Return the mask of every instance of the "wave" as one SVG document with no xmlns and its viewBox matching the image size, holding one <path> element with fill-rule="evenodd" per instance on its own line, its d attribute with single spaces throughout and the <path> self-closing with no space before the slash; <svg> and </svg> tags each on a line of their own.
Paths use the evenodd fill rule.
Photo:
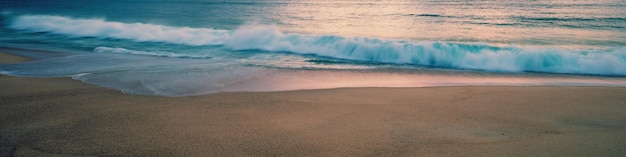
<svg viewBox="0 0 626 157">
<path fill-rule="evenodd" d="M 131 50 L 123 48 L 114 48 L 110 47 L 100 46 L 101 47 L 96 47 L 93 51 L 93 52 L 102 53 L 114 53 L 125 54 L 142 55 L 155 56 L 162 57 L 183 58 L 202 59 L 204 59 L 213 58 L 207 55 L 198 55 L 184 54 L 175 52 L 163 51 L 145 51 Z"/>
<path fill-rule="evenodd" d="M 554 48 L 532 47 L 521 47 L 511 46 L 503 47 L 491 46 L 487 44 L 468 44 L 437 42 L 415 42 L 361 38 L 347 38 L 335 36 L 311 36 L 295 34 L 284 34 L 275 29 L 262 30 L 254 29 L 246 29 L 235 32 L 231 40 L 224 45 L 234 50 L 252 50 L 277 51 L 307 54 L 351 60 L 382 63 L 408 64 L 460 69 L 468 69 L 505 72 L 537 72 L 583 74 L 610 75 L 626 75 L 626 47 L 617 48 L 612 50 L 577 50 Z M 257 32 L 253 37 L 249 37 L 253 32 Z"/>
<path fill-rule="evenodd" d="M 537 72 L 626 76 L 626 47 L 617 47 L 604 50 L 569 49 L 532 46 L 494 46 L 482 43 L 453 43 L 449 42 L 390 40 L 371 38 L 311 35 L 281 32 L 276 26 L 268 25 L 247 25 L 235 30 L 219 30 L 208 28 L 175 27 L 151 24 L 111 22 L 103 19 L 77 19 L 66 17 L 42 15 L 22 15 L 13 19 L 8 26 L 13 29 L 61 34 L 72 36 L 125 39 L 143 42 L 161 42 L 196 46 L 201 45 L 208 45 L 221 46 L 232 51 L 249 50 L 255 50 L 275 52 L 283 52 L 313 55 L 342 59 L 378 63 L 407 64 L 448 68 L 509 72 Z M 104 47 L 95 50 L 128 53 L 145 53 L 141 52 Z M 176 53 L 172 52 L 162 56 L 176 57 Z"/>
<path fill-rule="evenodd" d="M 406 14 L 403 16 L 420 17 L 432 17 L 436 18 L 439 17 L 452 18 L 456 18 L 453 16 L 446 16 L 439 14 Z"/>
<path fill-rule="evenodd" d="M 138 23 L 130 23 L 112 22 L 101 19 L 75 19 L 67 17 L 43 15 L 23 15 L 17 17 L 12 20 L 8 27 L 10 28 L 38 32 L 48 32 L 83 37 L 115 38 L 120 39 L 128 39 L 138 41 L 163 42 L 192 45 L 214 45 L 222 43 L 229 31 L 204 28 L 174 27 L 150 24 Z"/>
<path fill-rule="evenodd" d="M 616 17 L 605 17 L 587 18 L 567 17 L 532 17 L 518 16 L 520 17 L 515 17 L 513 18 L 521 20 L 540 21 L 599 21 L 618 22 L 622 22 L 626 21 L 626 18 Z"/>
</svg>

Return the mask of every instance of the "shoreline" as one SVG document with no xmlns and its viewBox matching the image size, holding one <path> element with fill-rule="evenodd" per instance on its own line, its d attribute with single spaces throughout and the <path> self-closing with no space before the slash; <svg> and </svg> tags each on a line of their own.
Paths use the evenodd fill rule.
<svg viewBox="0 0 626 157">
<path fill-rule="evenodd" d="M 5 76 L 0 75 L 0 127 L 0 156 L 253 156 L 475 156 L 618 156 L 626 153 L 626 99 L 626 88 L 616 87 L 524 86 L 520 87 L 502 86 L 469 86 L 394 88 L 349 88 L 264 92 L 231 92 L 182 97 L 169 97 L 129 95 L 114 90 L 87 84 L 70 78 L 38 78 Z M 0 53 L 0 64 L 28 61 L 27 57 L 18 57 Z"/>
</svg>

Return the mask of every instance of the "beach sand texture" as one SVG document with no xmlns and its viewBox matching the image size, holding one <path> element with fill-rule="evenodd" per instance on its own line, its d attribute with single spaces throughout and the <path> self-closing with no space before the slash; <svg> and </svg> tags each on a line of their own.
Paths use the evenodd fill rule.
<svg viewBox="0 0 626 157">
<path fill-rule="evenodd" d="M 511 87 L 487 86 L 412 88 L 356 88 L 269 92 L 238 92 L 174 98 L 165 97 L 126 95 L 117 91 L 98 87 L 67 78 L 35 78 L 0 76 L 0 156 L 352 156 L 623 156 L 626 152 L 626 88 L 596 87 Z M 0 63 L 5 64 L 26 61 L 29 59 L 0 52 Z"/>
</svg>

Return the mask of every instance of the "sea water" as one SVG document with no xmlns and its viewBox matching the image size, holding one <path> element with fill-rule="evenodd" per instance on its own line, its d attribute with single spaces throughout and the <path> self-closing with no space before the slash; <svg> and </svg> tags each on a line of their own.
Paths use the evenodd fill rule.
<svg viewBox="0 0 626 157">
<path fill-rule="evenodd" d="M 269 91 L 353 87 L 408 87 L 474 85 L 508 85 L 515 86 L 538 85 L 617 86 L 626 86 L 626 3 L 621 0 L 578 0 L 526 1 L 490 0 L 479 1 L 457 0 L 239 0 L 232 1 L 204 0 L 87 0 L 81 1 L 59 0 L 36 1 L 26 0 L 0 1 L 0 46 L 8 52 L 38 58 L 34 61 L 18 64 L 0 65 L 0 73 L 5 75 L 39 77 L 68 77 L 131 94 L 182 96 L 229 91 Z M 36 53 L 23 49 L 42 50 Z"/>
</svg>

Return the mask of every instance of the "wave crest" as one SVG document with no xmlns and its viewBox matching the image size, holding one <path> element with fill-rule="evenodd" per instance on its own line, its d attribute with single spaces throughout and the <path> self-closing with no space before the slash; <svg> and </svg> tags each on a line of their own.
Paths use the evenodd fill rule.
<svg viewBox="0 0 626 157">
<path fill-rule="evenodd" d="M 141 41 L 164 42 L 179 44 L 196 45 L 213 45 L 223 43 L 224 37 L 228 35 L 228 31 L 205 28 L 174 27 L 150 24 L 138 23 L 130 23 L 112 22 L 101 19 L 74 19 L 60 16 L 38 15 L 24 15 L 16 17 L 9 26 L 10 28 L 40 32 L 48 32 L 75 36 L 126 39 Z"/>
<path fill-rule="evenodd" d="M 174 52 L 164 51 L 145 51 L 131 50 L 123 48 L 114 48 L 110 47 L 100 46 L 101 47 L 96 47 L 93 51 L 93 52 L 102 53 L 115 53 L 124 54 L 143 55 L 154 56 L 163 57 L 184 58 L 200 59 L 204 59 L 211 58 L 210 56 L 206 55 L 195 55 L 178 53 Z"/>
</svg>

